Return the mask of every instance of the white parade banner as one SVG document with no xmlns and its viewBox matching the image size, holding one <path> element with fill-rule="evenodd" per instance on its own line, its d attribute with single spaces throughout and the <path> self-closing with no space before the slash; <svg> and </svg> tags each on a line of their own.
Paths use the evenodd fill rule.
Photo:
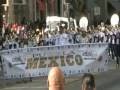
<svg viewBox="0 0 120 90">
<path fill-rule="evenodd" d="M 24 48 L 8 50 L 0 51 L 3 64 L 4 76 L 9 79 L 12 78 L 17 78 L 34 77 L 43 76 L 47 76 L 49 71 L 51 67 L 55 66 L 59 66 L 62 70 L 66 76 L 75 75 L 81 74 L 89 72 L 93 73 L 94 72 L 100 72 L 108 70 L 107 61 L 109 60 L 108 51 L 108 44 L 76 44 L 72 45 L 56 46 L 44 46 L 29 48 Z"/>
</svg>

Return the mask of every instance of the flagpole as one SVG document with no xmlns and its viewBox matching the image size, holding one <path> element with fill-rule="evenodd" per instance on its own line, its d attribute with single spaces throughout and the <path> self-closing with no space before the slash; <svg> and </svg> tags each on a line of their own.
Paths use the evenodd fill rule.
<svg viewBox="0 0 120 90">
<path fill-rule="evenodd" d="M 36 20 L 36 8 L 37 10 L 36 5 L 36 0 L 34 0 L 34 14 L 35 12 L 34 16 L 35 15 L 34 19 L 35 17 L 35 22 Z"/>
<path fill-rule="evenodd" d="M 48 15 L 48 4 L 47 0 L 46 1 L 46 18 Z"/>
</svg>

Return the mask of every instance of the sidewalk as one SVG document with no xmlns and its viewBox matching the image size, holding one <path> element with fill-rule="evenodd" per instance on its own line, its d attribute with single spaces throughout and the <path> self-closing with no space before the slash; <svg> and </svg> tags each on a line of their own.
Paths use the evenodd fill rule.
<svg viewBox="0 0 120 90">
<path fill-rule="evenodd" d="M 109 68 L 109 70 L 116 70 L 117 69 L 116 66 L 116 61 L 115 60 L 111 60 L 108 64 Z"/>
<path fill-rule="evenodd" d="M 2 88 L 10 86 L 18 85 L 27 84 L 25 85 L 32 83 L 46 84 L 47 84 L 47 77 L 41 77 L 33 79 L 32 80 L 31 82 L 29 79 L 25 80 L 21 79 L 23 80 L 8 80 L 0 79 L 0 88 Z M 67 84 L 80 79 L 80 77 L 69 77 L 65 78 L 65 84 Z"/>
</svg>

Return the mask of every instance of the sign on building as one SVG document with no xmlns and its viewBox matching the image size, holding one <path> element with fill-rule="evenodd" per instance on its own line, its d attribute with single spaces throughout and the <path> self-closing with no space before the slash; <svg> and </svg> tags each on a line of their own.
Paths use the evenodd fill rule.
<svg viewBox="0 0 120 90">
<path fill-rule="evenodd" d="M 94 6 L 94 14 L 95 16 L 100 15 L 101 11 L 100 12 L 100 7 L 96 6 L 95 8 Z"/>
<path fill-rule="evenodd" d="M 26 4 L 26 0 L 13 0 L 12 4 L 15 5 L 25 5 Z"/>
</svg>

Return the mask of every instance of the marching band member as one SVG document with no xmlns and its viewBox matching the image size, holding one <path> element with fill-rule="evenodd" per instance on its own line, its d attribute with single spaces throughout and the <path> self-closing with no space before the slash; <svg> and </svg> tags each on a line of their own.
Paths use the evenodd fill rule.
<svg viewBox="0 0 120 90">
<path fill-rule="evenodd" d="M 102 31 L 106 30 L 105 29 L 105 27 L 104 22 L 101 22 L 100 29 Z"/>
<path fill-rule="evenodd" d="M 3 48 L 5 49 L 9 49 L 9 40 L 7 36 L 5 40 L 3 43 Z"/>
<path fill-rule="evenodd" d="M 115 42 L 116 40 L 115 46 L 115 50 L 116 62 L 116 68 L 119 68 L 119 61 L 120 63 L 119 58 L 120 57 L 119 54 L 120 50 L 119 52 L 120 48 L 120 31 L 119 33 L 118 28 L 115 29 L 117 29 L 116 33 L 116 37 L 115 40 L 116 38 Z"/>
<path fill-rule="evenodd" d="M 49 46 L 49 39 L 48 32 L 45 32 L 44 35 L 44 40 L 43 45 L 47 46 L 48 44 Z"/>
<path fill-rule="evenodd" d="M 60 33 L 60 31 L 56 31 L 55 38 L 55 45 L 59 45 Z"/>
<path fill-rule="evenodd" d="M 86 31 L 83 31 L 81 41 L 81 43 L 88 43 L 88 39 Z"/>
<path fill-rule="evenodd" d="M 92 33 L 88 33 L 88 41 L 89 43 L 93 43 L 93 38 Z"/>
<path fill-rule="evenodd" d="M 74 43 L 81 43 L 82 36 L 81 35 L 80 30 L 78 30 L 74 36 Z"/>
<path fill-rule="evenodd" d="M 104 32 L 100 30 L 98 34 L 100 34 L 98 36 L 99 40 L 98 41 L 99 43 L 103 43 L 105 38 L 105 34 L 103 33 Z"/>
<path fill-rule="evenodd" d="M 73 39 L 74 35 L 70 33 L 68 35 L 69 42 L 70 44 L 74 44 L 74 40 Z"/>
<path fill-rule="evenodd" d="M 67 33 L 63 33 L 60 38 L 60 44 L 63 45 L 69 44 L 68 37 Z"/>
<path fill-rule="evenodd" d="M 117 33 L 116 28 L 111 27 L 110 29 L 112 30 L 109 31 L 110 37 L 110 48 L 111 54 L 113 59 L 115 59 L 117 55 L 117 42 L 118 44 L 117 39 Z"/>
<path fill-rule="evenodd" d="M 60 33 L 59 40 L 59 45 L 65 45 L 69 44 L 69 40 L 68 35 L 65 30 L 64 31 Z"/>
<path fill-rule="evenodd" d="M 99 37 L 97 29 L 96 29 L 94 33 L 93 34 L 93 43 L 97 43 L 99 41 Z"/>
<path fill-rule="evenodd" d="M 105 31 L 105 41 L 106 43 L 110 43 L 109 40 L 110 42 L 109 38 L 110 40 L 110 36 L 108 28 L 106 28 Z"/>
<path fill-rule="evenodd" d="M 53 36 L 51 31 L 49 31 L 48 34 L 48 42 L 47 40 L 48 44 L 49 45 L 51 46 L 53 43 Z"/>
</svg>

